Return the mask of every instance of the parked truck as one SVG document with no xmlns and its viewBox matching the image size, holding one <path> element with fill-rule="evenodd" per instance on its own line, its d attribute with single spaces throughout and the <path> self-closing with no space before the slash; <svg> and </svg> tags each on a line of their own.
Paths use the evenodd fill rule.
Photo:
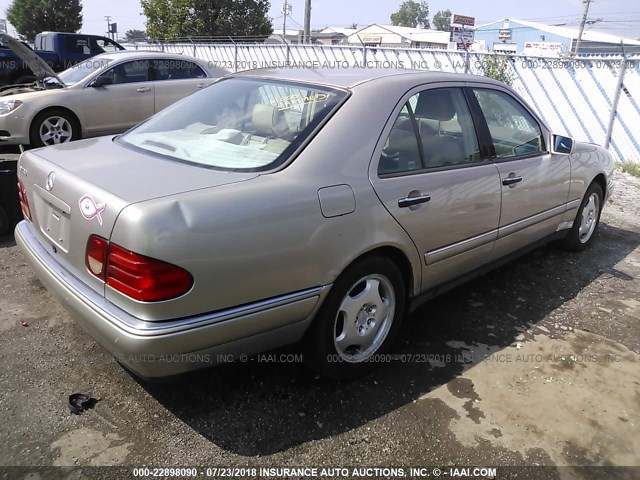
<svg viewBox="0 0 640 480">
<path fill-rule="evenodd" d="M 61 32 L 45 32 L 36 35 L 33 50 L 40 57 L 56 72 L 61 71 L 98 54 L 120 50 L 125 50 L 122 46 L 110 39 L 101 36 Z M 36 79 L 29 67 L 13 52 L 3 44 L 0 44 L 0 86 L 31 83 Z"/>
</svg>

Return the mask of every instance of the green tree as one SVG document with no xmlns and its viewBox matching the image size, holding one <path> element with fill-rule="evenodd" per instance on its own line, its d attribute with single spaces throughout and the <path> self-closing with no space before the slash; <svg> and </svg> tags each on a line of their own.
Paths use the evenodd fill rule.
<svg viewBox="0 0 640 480">
<path fill-rule="evenodd" d="M 405 0 L 400 6 L 397 12 L 391 14 L 390 19 L 393 25 L 399 26 L 412 27 L 430 28 L 429 15 L 429 8 L 428 3 L 423 1 L 419 2 L 411 0 Z"/>
<path fill-rule="evenodd" d="M 131 42 L 140 41 L 144 41 L 148 38 L 147 37 L 146 33 L 141 30 L 133 29 L 125 32 L 125 37 L 126 41 Z"/>
<path fill-rule="evenodd" d="M 46 31 L 77 32 L 82 26 L 82 5 L 80 0 L 14 0 L 6 11 L 7 19 L 15 28 L 21 38 L 32 42 L 35 38 L 36 34 Z"/>
<path fill-rule="evenodd" d="M 243 36 L 269 36 L 273 30 L 271 21 L 267 16 L 270 5 L 269 0 L 140 0 L 144 15 L 147 17 L 147 33 L 150 38 L 156 40 L 167 40 L 190 37 Z"/>
<path fill-rule="evenodd" d="M 484 72 L 485 76 L 495 79 L 511 86 L 513 82 L 513 78 L 509 68 L 509 57 L 499 55 L 494 53 L 485 55 L 482 63 L 483 63 Z"/>
<path fill-rule="evenodd" d="M 450 31 L 452 12 L 448 9 L 446 10 L 441 10 L 436 13 L 433 18 L 433 25 L 436 30 L 443 31 Z"/>
</svg>

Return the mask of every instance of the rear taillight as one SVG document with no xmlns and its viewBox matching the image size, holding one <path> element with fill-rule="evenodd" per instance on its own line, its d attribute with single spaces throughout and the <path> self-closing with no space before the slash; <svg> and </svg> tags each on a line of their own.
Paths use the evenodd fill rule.
<svg viewBox="0 0 640 480">
<path fill-rule="evenodd" d="M 107 240 L 96 235 L 92 235 L 87 242 L 86 255 L 86 266 L 91 273 L 104 281 L 105 279 L 106 266 L 108 249 L 109 244 Z"/>
<path fill-rule="evenodd" d="M 22 211 L 24 217 L 30 221 L 32 221 L 32 217 L 28 201 L 26 190 L 22 182 L 18 179 L 17 185 L 19 201 Z"/>
<path fill-rule="evenodd" d="M 193 278 L 186 270 L 168 263 L 138 254 L 113 243 L 109 244 L 107 240 L 92 234 L 87 244 L 86 259 L 87 268 L 90 272 L 116 290 L 136 300 L 147 302 L 151 302 L 167 300 L 183 295 L 190 290 L 193 284 Z"/>
</svg>

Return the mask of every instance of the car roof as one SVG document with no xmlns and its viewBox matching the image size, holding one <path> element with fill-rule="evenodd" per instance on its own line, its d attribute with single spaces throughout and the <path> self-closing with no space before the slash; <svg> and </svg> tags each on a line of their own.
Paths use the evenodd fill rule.
<svg viewBox="0 0 640 480">
<path fill-rule="evenodd" d="M 154 58 L 170 58 L 179 59 L 200 60 L 196 58 L 186 55 L 168 53 L 156 51 L 136 50 L 118 50 L 120 51 L 108 52 L 100 54 L 92 58 L 101 57 L 109 57 L 115 60 L 131 57 Z"/>
<path fill-rule="evenodd" d="M 406 69 L 382 68 L 350 68 L 281 68 L 248 70 L 232 74 L 232 76 L 241 77 L 267 78 L 278 80 L 284 80 L 320 84 L 328 86 L 344 88 L 351 88 L 363 83 L 380 80 L 391 77 L 400 77 L 413 80 L 421 83 L 438 82 L 480 82 L 492 84 L 505 85 L 487 77 L 474 75 L 433 71 Z"/>
</svg>

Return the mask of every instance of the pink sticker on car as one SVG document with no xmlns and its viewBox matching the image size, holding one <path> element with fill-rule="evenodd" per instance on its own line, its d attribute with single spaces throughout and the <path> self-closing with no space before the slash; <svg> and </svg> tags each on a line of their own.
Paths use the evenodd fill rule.
<svg viewBox="0 0 640 480">
<path fill-rule="evenodd" d="M 103 221 L 101 216 L 101 212 L 105 211 L 106 205 L 105 203 L 97 203 L 93 197 L 89 194 L 84 194 L 79 201 L 80 212 L 85 219 L 92 220 L 93 218 L 97 218 L 100 225 L 103 226 Z"/>
</svg>

